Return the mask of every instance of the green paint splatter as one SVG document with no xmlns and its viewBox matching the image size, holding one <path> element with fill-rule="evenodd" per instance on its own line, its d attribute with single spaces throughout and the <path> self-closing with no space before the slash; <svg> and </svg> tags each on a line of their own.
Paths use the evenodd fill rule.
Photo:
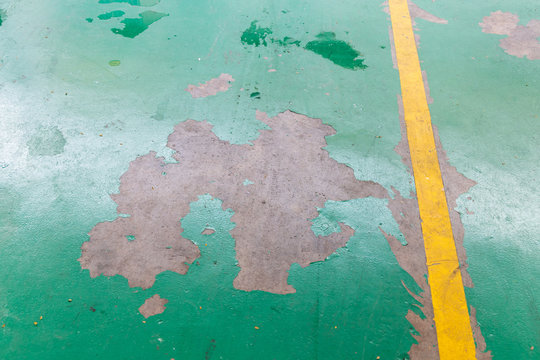
<svg viewBox="0 0 540 360">
<path fill-rule="evenodd" d="M 115 10 L 117 11 L 113 11 L 99 15 L 98 16 L 99 19 L 102 20 L 108 20 L 112 18 L 120 17 L 126 14 L 124 13 L 126 12 L 119 10 Z"/>
<path fill-rule="evenodd" d="M 88 23 L 92 23 L 93 22 L 93 18 L 87 18 L 85 19 Z"/>
<path fill-rule="evenodd" d="M 244 186 L 247 186 L 253 184 L 255 183 L 249 180 L 250 179 L 245 179 L 243 183 Z"/>
<path fill-rule="evenodd" d="M 168 16 L 169 14 L 152 11 L 146 11 L 140 14 L 139 13 L 140 18 L 126 18 L 120 22 L 125 25 L 123 29 L 115 28 L 111 29 L 112 32 L 129 38 L 134 38 L 146 30 L 153 23 L 159 20 L 164 17 Z"/>
<path fill-rule="evenodd" d="M 344 41 L 336 39 L 335 33 L 331 32 L 322 32 L 316 36 L 318 39 L 310 42 L 305 46 L 305 49 L 320 55 L 325 58 L 342 67 L 353 70 L 368 68 L 364 63 L 364 59 L 360 58 L 361 54 Z"/>
<path fill-rule="evenodd" d="M 110 62 L 109 60 L 109 65 L 112 66 L 118 66 L 122 63 L 121 62 L 120 60 L 111 60 Z"/>
<path fill-rule="evenodd" d="M 0 10 L 0 26 L 2 25 L 5 20 L 6 16 L 6 14 L 5 10 L 1 9 Z"/>
<path fill-rule="evenodd" d="M 161 2 L 159 1 L 161 0 L 100 0 L 99 2 L 100 4 L 121 3 L 127 3 L 131 5 L 136 6 L 150 7 L 156 5 Z"/>
<path fill-rule="evenodd" d="M 257 26 L 257 22 L 256 20 L 251 23 L 249 28 L 244 31 L 241 37 L 241 43 L 249 45 L 254 45 L 257 47 L 261 45 L 267 46 L 266 37 L 271 34 L 272 34 L 272 30 L 269 28 L 264 28 Z"/>
<path fill-rule="evenodd" d="M 282 39 L 284 40 L 274 39 L 273 39 L 270 41 L 277 43 L 278 45 L 285 46 L 295 45 L 296 46 L 301 46 L 301 42 L 298 40 L 294 40 L 296 39 L 286 36 Z"/>
<path fill-rule="evenodd" d="M 250 98 L 254 98 L 258 99 L 262 98 L 259 96 L 261 95 L 260 92 L 254 92 L 250 94 Z"/>
<path fill-rule="evenodd" d="M 126 239 L 129 241 L 133 241 L 137 238 L 133 235 L 126 235 Z"/>
</svg>

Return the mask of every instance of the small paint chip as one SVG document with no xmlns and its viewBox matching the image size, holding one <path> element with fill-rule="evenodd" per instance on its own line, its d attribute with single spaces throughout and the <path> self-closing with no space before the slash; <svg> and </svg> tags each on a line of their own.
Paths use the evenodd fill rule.
<svg viewBox="0 0 540 360">
<path fill-rule="evenodd" d="M 120 60 L 110 60 L 108 64 L 110 65 L 108 66 L 114 67 L 118 66 L 122 63 L 121 62 Z"/>
<path fill-rule="evenodd" d="M 39 320 L 43 320 L 43 316 L 40 316 Z"/>
<path fill-rule="evenodd" d="M 68 302 L 72 302 L 72 299 L 68 299 Z"/>
<path fill-rule="evenodd" d="M 2 328 L 5 328 L 6 326 L 6 324 L 4 324 L 3 323 Z"/>
<path fill-rule="evenodd" d="M 278 70 L 274 69 L 269 69 L 268 72 L 275 72 Z"/>
<path fill-rule="evenodd" d="M 38 325 L 38 322 L 35 322 L 33 323 L 35 327 L 36 326 Z"/>
<path fill-rule="evenodd" d="M 257 326 L 253 327 L 257 330 L 261 329 Z"/>
</svg>

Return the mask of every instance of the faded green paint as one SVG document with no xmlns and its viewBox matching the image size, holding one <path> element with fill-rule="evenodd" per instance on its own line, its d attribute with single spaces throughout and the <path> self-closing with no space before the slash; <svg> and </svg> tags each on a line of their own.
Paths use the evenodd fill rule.
<svg viewBox="0 0 540 360">
<path fill-rule="evenodd" d="M 108 20 L 117 17 L 121 17 L 126 14 L 125 13 L 124 11 L 117 10 L 109 12 L 99 15 L 98 14 L 98 19 L 103 20 Z"/>
<path fill-rule="evenodd" d="M 33 156 L 51 156 L 61 154 L 64 150 L 66 144 L 66 140 L 61 131 L 56 127 L 40 127 L 35 133 L 27 142 L 28 150 L 29 154 Z"/>
<path fill-rule="evenodd" d="M 139 35 L 147 29 L 150 25 L 164 17 L 168 16 L 170 14 L 161 13 L 149 10 L 139 14 L 139 18 L 126 18 L 120 22 L 125 25 L 122 29 L 114 28 L 110 30 L 114 33 L 121 35 L 128 38 L 134 38 Z"/>
<path fill-rule="evenodd" d="M 305 48 L 325 58 L 342 67 L 353 70 L 368 68 L 364 63 L 364 59 L 360 59 L 361 54 L 344 41 L 336 39 L 336 34 L 332 32 L 322 32 L 316 36 L 317 40 L 313 40 L 306 44 Z"/>
<path fill-rule="evenodd" d="M 248 45 L 253 45 L 257 47 L 261 45 L 267 46 L 267 42 L 266 39 L 268 35 L 272 34 L 272 30 L 269 28 L 264 28 L 257 25 L 257 21 L 253 21 L 247 29 L 242 33 L 241 40 L 242 43 Z"/>
</svg>

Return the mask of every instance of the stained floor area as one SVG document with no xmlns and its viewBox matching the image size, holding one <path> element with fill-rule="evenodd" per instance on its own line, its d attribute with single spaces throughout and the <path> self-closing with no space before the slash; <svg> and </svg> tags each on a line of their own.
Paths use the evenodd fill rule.
<svg viewBox="0 0 540 360">
<path fill-rule="evenodd" d="M 193 1 L 155 0 L 24 1 L 0 0 L 0 359 L 42 359 L 439 359 L 438 344 L 416 191 L 404 121 L 400 80 L 388 3 L 361 1 Z M 465 293 L 478 359 L 540 359 L 540 192 L 538 188 L 540 155 L 540 6 L 534 0 L 470 2 L 416 0 L 409 5 Z"/>
</svg>

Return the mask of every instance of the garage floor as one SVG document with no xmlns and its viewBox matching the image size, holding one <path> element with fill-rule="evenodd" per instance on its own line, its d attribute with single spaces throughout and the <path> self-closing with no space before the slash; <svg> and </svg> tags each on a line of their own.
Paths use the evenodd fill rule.
<svg viewBox="0 0 540 360">
<path fill-rule="evenodd" d="M 0 0 L 0 359 L 7 359 L 418 359 L 540 359 L 540 192 L 538 188 L 540 151 L 540 7 L 536 1 L 453 2 L 440 0 L 339 1 L 189 1 L 155 0 L 26 1 Z"/>
</svg>

